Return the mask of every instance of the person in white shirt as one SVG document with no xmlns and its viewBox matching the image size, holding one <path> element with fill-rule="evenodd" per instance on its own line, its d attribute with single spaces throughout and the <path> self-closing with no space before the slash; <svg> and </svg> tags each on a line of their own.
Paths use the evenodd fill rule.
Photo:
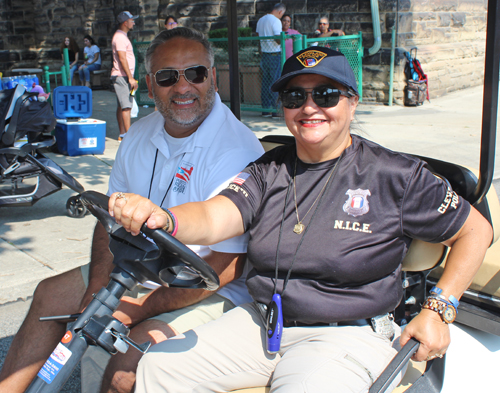
<svg viewBox="0 0 500 393">
<path fill-rule="evenodd" d="M 136 193 L 145 196 L 165 208 L 191 201 L 203 201 L 218 193 L 249 163 L 261 156 L 263 149 L 255 135 L 233 115 L 221 101 L 217 92 L 213 50 L 205 36 L 194 29 L 181 27 L 163 31 L 151 42 L 145 58 L 149 95 L 159 110 L 133 124 L 120 146 L 110 177 L 108 194 L 118 191 Z M 130 337 L 137 342 L 149 341 L 156 343 L 217 318 L 226 311 L 250 300 L 245 284 L 247 235 L 208 246 L 190 246 L 220 275 L 221 289 L 216 293 L 198 289 L 158 288 L 138 298 L 124 297 L 114 316 L 132 328 Z M 94 232 L 90 264 L 42 281 L 36 290 L 31 308 L 23 325 L 13 341 L 0 376 L 0 391 L 24 392 L 66 330 L 66 324 L 57 322 L 38 322 L 39 316 L 70 314 L 82 310 L 102 286 L 106 285 L 113 267 L 113 258 L 108 248 L 108 235 L 98 222 Z M 126 354 L 113 356 L 106 369 L 100 391 L 132 391 L 135 380 L 135 370 L 142 353 L 130 349 Z M 90 360 L 86 354 L 82 362 L 82 391 L 99 391 L 100 378 L 90 374 L 99 374 L 99 367 L 104 368 L 109 359 L 94 349 Z M 86 366 L 93 368 L 94 373 L 85 371 Z"/>
<path fill-rule="evenodd" d="M 261 61 L 260 66 L 262 70 L 261 103 L 263 110 L 262 117 L 279 117 L 276 111 L 277 107 L 278 94 L 271 91 L 271 85 L 279 78 L 281 69 L 281 49 L 280 40 L 269 39 L 260 41 L 261 57 Z M 276 3 L 271 13 L 267 14 L 258 20 L 256 28 L 257 33 L 261 37 L 278 36 L 282 31 L 282 25 L 280 20 L 286 12 L 286 6 L 282 3 Z"/>
<path fill-rule="evenodd" d="M 85 63 L 78 68 L 81 84 L 91 88 L 90 79 L 90 71 L 100 70 L 101 66 L 101 62 L 100 49 L 95 43 L 92 37 L 87 34 L 84 38 L 84 43 L 85 45 L 84 52 Z"/>
</svg>

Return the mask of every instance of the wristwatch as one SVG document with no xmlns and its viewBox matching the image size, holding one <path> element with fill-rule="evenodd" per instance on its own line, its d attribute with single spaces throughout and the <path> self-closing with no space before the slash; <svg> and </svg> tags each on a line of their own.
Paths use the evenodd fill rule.
<svg viewBox="0 0 500 393">
<path fill-rule="evenodd" d="M 440 315 L 443 322 L 449 324 L 454 322 L 456 318 L 457 312 L 454 306 L 451 304 L 433 297 L 428 297 L 424 302 L 422 306 L 423 309 L 429 309 L 436 312 Z"/>
</svg>

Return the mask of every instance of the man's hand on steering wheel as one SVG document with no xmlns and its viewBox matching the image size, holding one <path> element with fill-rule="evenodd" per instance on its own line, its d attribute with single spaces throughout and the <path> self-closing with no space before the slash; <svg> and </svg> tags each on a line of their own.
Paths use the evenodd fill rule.
<svg viewBox="0 0 500 393">
<path fill-rule="evenodd" d="M 117 192 L 111 195 L 109 199 L 109 214 L 114 217 L 117 223 L 123 226 L 123 228 L 134 236 L 139 234 L 143 224 L 147 223 L 148 228 L 153 229 L 162 228 L 166 226 L 168 222 L 168 215 L 163 209 L 152 202 L 148 199 L 136 194 Z"/>
</svg>

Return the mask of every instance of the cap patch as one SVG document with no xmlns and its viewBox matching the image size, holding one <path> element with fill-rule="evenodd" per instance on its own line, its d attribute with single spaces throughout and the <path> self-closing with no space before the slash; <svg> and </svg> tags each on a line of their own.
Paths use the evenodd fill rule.
<svg viewBox="0 0 500 393">
<path fill-rule="evenodd" d="M 326 56 L 327 58 L 327 54 L 323 52 L 315 50 L 309 50 L 297 56 L 297 60 L 305 67 L 310 68 L 310 67 L 314 67 L 320 63 Z"/>
</svg>

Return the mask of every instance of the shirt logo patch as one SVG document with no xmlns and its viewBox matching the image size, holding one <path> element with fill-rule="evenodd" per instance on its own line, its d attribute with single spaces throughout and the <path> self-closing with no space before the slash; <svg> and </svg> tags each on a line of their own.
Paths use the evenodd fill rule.
<svg viewBox="0 0 500 393">
<path fill-rule="evenodd" d="M 250 176 L 250 173 L 240 172 L 232 182 L 233 183 L 237 184 L 241 186 Z"/>
<path fill-rule="evenodd" d="M 194 167 L 191 163 L 183 161 L 178 168 L 174 178 L 174 183 L 173 192 L 184 193 L 187 185 L 190 180 Z"/>
<path fill-rule="evenodd" d="M 346 193 L 349 197 L 343 206 L 343 211 L 352 216 L 357 217 L 368 213 L 369 209 L 369 203 L 367 197 L 372 195 L 369 190 L 363 190 L 359 188 L 355 190 L 348 189 Z"/>
<path fill-rule="evenodd" d="M 297 57 L 297 59 L 304 67 L 309 68 L 313 67 L 317 65 L 328 55 L 320 51 L 314 50 L 310 50 L 303 53 Z"/>
</svg>

